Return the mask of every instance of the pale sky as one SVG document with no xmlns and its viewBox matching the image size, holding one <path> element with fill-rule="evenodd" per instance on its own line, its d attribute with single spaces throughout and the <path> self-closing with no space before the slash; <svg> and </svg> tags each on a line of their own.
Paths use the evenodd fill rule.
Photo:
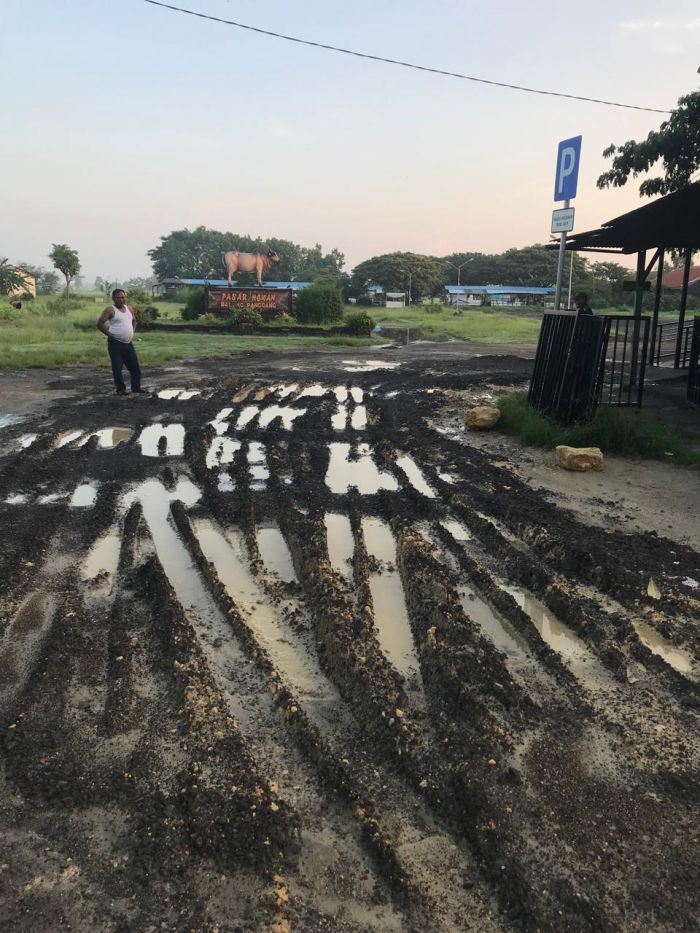
<svg viewBox="0 0 700 933">
<path fill-rule="evenodd" d="M 585 230 L 640 204 L 637 185 L 599 192 L 594 181 L 608 164 L 601 154 L 606 145 L 644 137 L 664 116 L 530 94 L 375 63 L 294 44 L 164 10 L 135 0 L 2 0 L 0 7 L 0 119 L 0 256 L 46 265 L 51 242 L 65 242 L 79 251 L 86 280 L 150 274 L 146 252 L 171 230 L 202 225 L 243 234 L 273 236 L 345 252 L 347 269 L 372 255 L 397 250 L 442 254 L 458 251 L 493 252 L 549 240 L 557 141 L 582 133 L 583 145 L 575 229 Z M 662 13 L 658 0 L 589 0 L 585 3 L 448 0 L 360 0 L 342 4 L 319 0 L 268 0 L 259 4 L 237 0 L 171 0 L 177 5 L 316 41 L 500 81 L 659 108 L 672 108 L 680 96 L 698 88 L 700 9 L 696 0 L 677 0 Z"/>
</svg>

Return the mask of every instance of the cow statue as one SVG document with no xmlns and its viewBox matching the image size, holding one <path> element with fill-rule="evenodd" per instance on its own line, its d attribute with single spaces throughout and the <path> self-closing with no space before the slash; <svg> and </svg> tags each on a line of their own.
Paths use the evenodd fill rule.
<svg viewBox="0 0 700 933">
<path fill-rule="evenodd" d="M 262 274 L 280 261 L 280 257 L 272 249 L 264 253 L 260 252 L 251 253 L 234 250 L 230 250 L 222 253 L 223 264 L 226 270 L 229 288 L 232 284 L 232 277 L 238 273 L 256 273 L 258 286 L 262 286 Z"/>
</svg>

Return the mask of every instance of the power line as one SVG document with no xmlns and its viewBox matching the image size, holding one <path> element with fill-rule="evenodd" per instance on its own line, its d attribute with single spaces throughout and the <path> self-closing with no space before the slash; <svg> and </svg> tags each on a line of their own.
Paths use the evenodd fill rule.
<svg viewBox="0 0 700 933">
<path fill-rule="evenodd" d="M 143 0 L 151 5 L 218 23 L 250 31 L 262 35 L 360 58 L 478 83 L 531 93 L 594 103 L 608 106 L 647 112 L 667 114 L 669 110 L 641 106 L 553 91 L 544 90 L 501 82 L 426 66 L 356 51 L 275 32 L 246 24 L 183 8 L 155 0 Z"/>
</svg>

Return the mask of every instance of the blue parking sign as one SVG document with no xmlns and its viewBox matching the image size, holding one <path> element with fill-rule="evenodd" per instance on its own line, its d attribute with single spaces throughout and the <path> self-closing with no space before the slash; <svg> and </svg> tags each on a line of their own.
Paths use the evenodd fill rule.
<svg viewBox="0 0 700 933">
<path fill-rule="evenodd" d="M 559 142 L 556 168 L 554 200 L 559 201 L 570 200 L 576 197 L 582 138 L 581 135 Z"/>
</svg>

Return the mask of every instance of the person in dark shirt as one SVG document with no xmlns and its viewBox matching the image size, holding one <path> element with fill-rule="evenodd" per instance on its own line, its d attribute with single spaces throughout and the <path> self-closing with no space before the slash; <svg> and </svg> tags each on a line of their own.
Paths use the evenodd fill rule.
<svg viewBox="0 0 700 933">
<path fill-rule="evenodd" d="M 591 308 L 588 304 L 587 298 L 587 294 L 583 292 L 579 292 L 574 297 L 574 302 L 575 310 L 580 314 L 592 315 L 593 313 Z"/>
</svg>

